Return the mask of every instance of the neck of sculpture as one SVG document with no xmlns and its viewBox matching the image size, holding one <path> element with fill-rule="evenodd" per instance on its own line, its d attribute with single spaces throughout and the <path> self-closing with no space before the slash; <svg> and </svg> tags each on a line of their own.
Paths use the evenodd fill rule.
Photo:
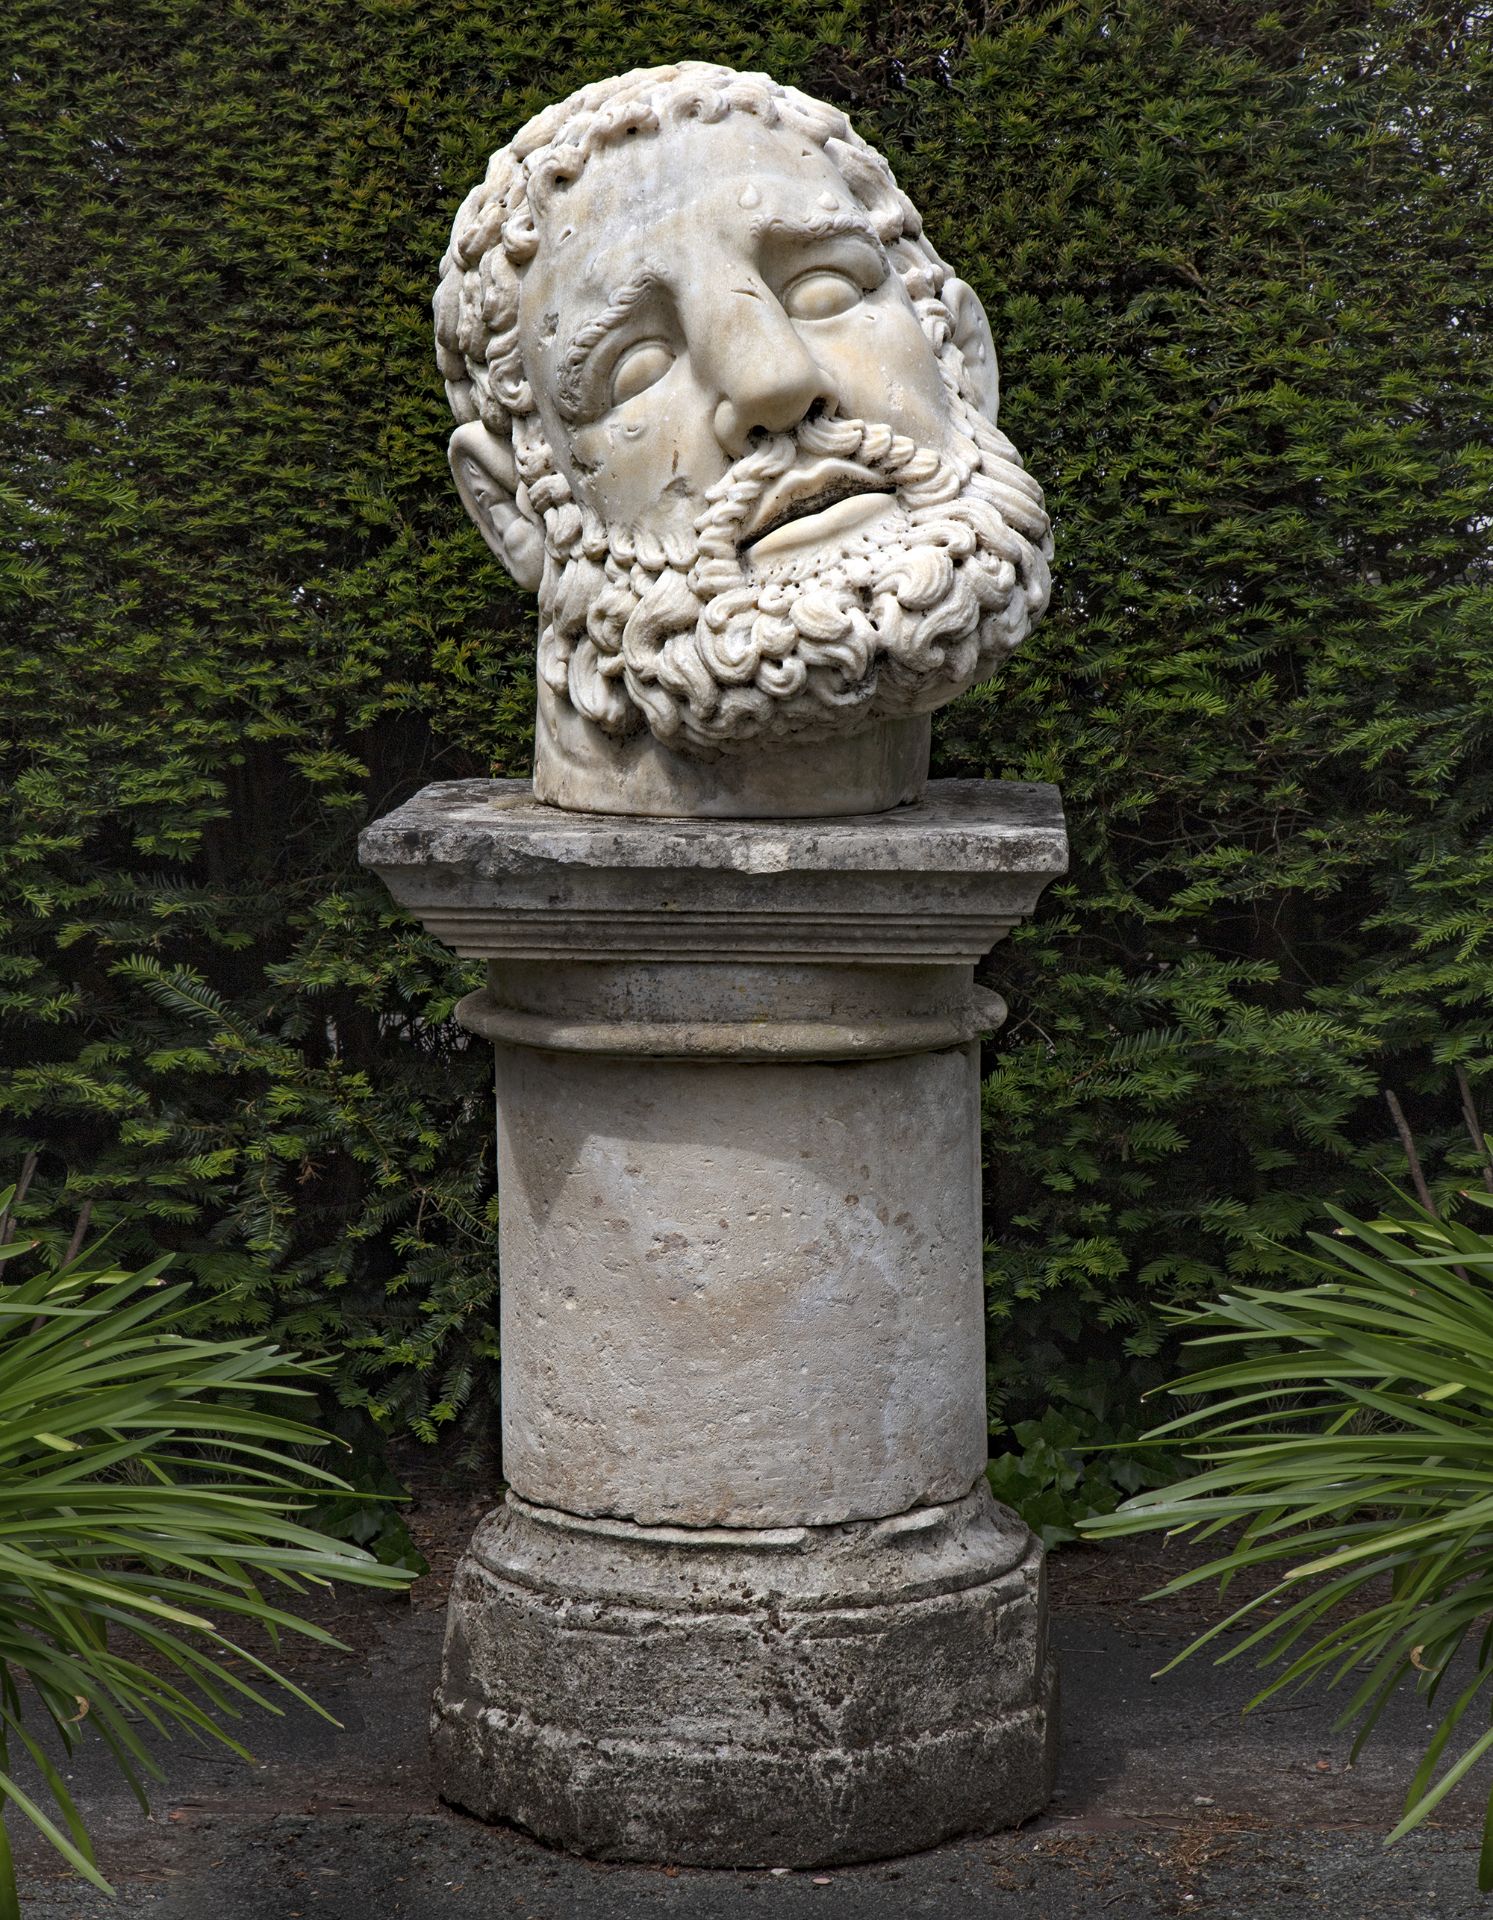
<svg viewBox="0 0 1493 1920">
<path fill-rule="evenodd" d="M 534 792 L 537 799 L 566 811 L 652 817 L 727 819 L 799 819 L 879 813 L 920 800 L 927 780 L 931 729 L 928 715 L 878 720 L 847 736 L 741 745 L 707 759 L 669 749 L 645 729 L 621 739 L 607 734 L 541 681 L 536 716 Z"/>
</svg>

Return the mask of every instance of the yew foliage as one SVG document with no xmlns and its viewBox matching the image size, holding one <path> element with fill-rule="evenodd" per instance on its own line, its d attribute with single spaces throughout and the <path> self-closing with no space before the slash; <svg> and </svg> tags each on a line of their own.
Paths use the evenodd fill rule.
<svg viewBox="0 0 1493 1920">
<path fill-rule="evenodd" d="M 1057 523 L 1059 592 L 1050 619 L 1002 680 L 942 717 L 940 771 L 1058 780 L 1068 797 L 1075 870 L 990 968 L 1013 1008 L 987 1079 L 994 1407 L 1017 1418 L 1056 1397 L 1092 1421 L 1119 1418 L 1150 1374 L 1163 1308 L 1271 1266 L 1255 1235 L 1291 1236 L 1318 1194 L 1356 1203 L 1401 1159 L 1380 1089 L 1400 1094 L 1435 1181 L 1465 1182 L 1472 1160 L 1453 1069 L 1487 1088 L 1490 991 L 1489 272 L 1493 20 L 1479 4 L 1070 0 L 1065 4 L 518 4 L 497 0 L 103 0 L 85 10 L 0 0 L 11 50 L 0 285 L 10 403 L 0 414 L 3 816 L 0 891 L 0 1170 L 38 1154 L 22 1220 L 60 1250 L 86 1205 L 124 1258 L 173 1251 L 174 1269 L 303 1348 L 337 1353 L 344 1404 L 427 1436 L 491 1404 L 494 1217 L 486 1066 L 449 1017 L 468 974 L 396 913 L 353 863 L 356 828 L 431 778 L 527 768 L 532 618 L 461 517 L 444 465 L 445 414 L 426 307 L 450 212 L 496 142 L 551 96 L 613 68 L 695 53 L 760 67 L 842 102 L 889 154 L 941 247 L 985 295 L 1005 362 L 1005 423 L 1048 488 Z"/>
</svg>

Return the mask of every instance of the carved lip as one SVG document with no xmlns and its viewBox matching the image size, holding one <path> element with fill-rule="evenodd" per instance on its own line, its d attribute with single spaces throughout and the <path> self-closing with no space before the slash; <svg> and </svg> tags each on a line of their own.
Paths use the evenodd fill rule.
<svg viewBox="0 0 1493 1920">
<path fill-rule="evenodd" d="M 814 531 L 796 524 L 861 496 L 875 496 L 884 501 L 895 493 L 894 487 L 882 476 L 857 463 L 828 457 L 789 469 L 767 489 L 744 528 L 738 547 L 756 552 L 771 537 L 792 525 L 796 540 Z M 836 520 L 858 520 L 862 515 L 836 516 Z M 834 530 L 827 523 L 825 533 Z"/>
</svg>

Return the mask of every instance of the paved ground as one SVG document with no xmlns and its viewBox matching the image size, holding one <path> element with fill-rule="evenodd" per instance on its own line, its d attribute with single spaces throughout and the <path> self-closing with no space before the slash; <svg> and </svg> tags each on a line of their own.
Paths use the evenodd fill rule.
<svg viewBox="0 0 1493 1920">
<path fill-rule="evenodd" d="M 43 1848 L 22 1840 L 27 1920 L 504 1920 L 792 1920 L 812 1914 L 819 1920 L 1153 1920 L 1153 1916 L 1206 1915 L 1212 1920 L 1374 1920 L 1493 1915 L 1473 1886 L 1480 1810 L 1475 1793 L 1450 1808 L 1436 1828 L 1386 1853 L 1381 1845 L 1425 1732 L 1425 1709 L 1403 1700 L 1356 1771 L 1345 1771 L 1347 1744 L 1319 1699 L 1289 1700 L 1240 1720 L 1250 1674 L 1193 1661 L 1165 1680 L 1150 1679 L 1198 1617 L 1136 1605 L 1157 1574 L 1134 1546 L 1120 1554 L 1073 1550 L 1055 1560 L 1056 1629 L 1064 1663 L 1065 1723 L 1059 1794 L 1049 1813 L 1020 1833 L 948 1846 L 911 1859 L 819 1875 L 620 1868 L 569 1860 L 512 1831 L 488 1829 L 439 1805 L 429 1779 L 422 1728 L 439 1652 L 442 1556 L 414 1604 L 356 1595 L 335 1622 L 355 1652 L 296 1669 L 344 1724 L 339 1731 L 303 1711 L 254 1729 L 257 1766 L 248 1770 L 230 1756 L 179 1744 L 149 1824 L 96 1763 L 82 1765 L 75 1780 L 120 1899 L 112 1904 L 61 1871 Z M 466 1511 L 448 1518 L 452 1540 L 470 1527 Z"/>
</svg>

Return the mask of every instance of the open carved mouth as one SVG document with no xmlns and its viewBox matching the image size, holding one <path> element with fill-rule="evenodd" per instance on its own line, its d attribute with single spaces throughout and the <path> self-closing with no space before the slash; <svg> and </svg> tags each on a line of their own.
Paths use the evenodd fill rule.
<svg viewBox="0 0 1493 1920">
<path fill-rule="evenodd" d="M 763 542 L 798 523 L 827 513 L 844 502 L 866 498 L 885 500 L 896 490 L 882 477 L 852 463 L 838 460 L 821 460 L 804 469 L 792 469 L 767 490 L 743 532 L 740 548 L 756 550 Z M 868 500 L 868 510 L 875 510 Z"/>
</svg>

